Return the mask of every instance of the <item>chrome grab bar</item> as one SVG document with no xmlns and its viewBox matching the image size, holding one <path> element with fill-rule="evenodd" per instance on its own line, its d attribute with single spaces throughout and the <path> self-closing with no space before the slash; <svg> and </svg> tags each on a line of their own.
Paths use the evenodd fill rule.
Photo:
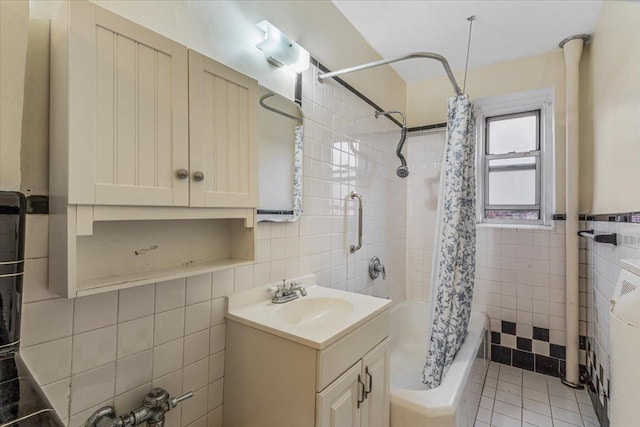
<svg viewBox="0 0 640 427">
<path fill-rule="evenodd" d="M 363 200 L 361 194 L 353 190 L 350 194 L 350 198 L 353 199 L 357 198 L 359 202 L 358 215 L 358 242 L 357 246 L 355 245 L 350 245 L 350 253 L 354 253 L 362 248 L 362 237 L 363 205 Z"/>
</svg>

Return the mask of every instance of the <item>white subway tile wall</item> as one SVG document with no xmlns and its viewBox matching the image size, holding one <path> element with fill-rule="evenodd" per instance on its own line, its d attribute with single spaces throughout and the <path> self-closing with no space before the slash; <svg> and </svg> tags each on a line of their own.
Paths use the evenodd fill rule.
<svg viewBox="0 0 640 427">
<path fill-rule="evenodd" d="M 408 299 L 428 302 L 430 297 L 430 287 L 432 268 L 432 263 L 439 189 L 440 174 L 445 138 L 445 129 L 438 131 L 429 131 L 410 134 L 406 144 L 407 156 L 407 162 L 410 172 L 407 178 L 407 235 L 406 258 L 406 290 Z"/>
<path fill-rule="evenodd" d="M 479 225 L 477 229 L 477 264 L 473 306 L 475 310 L 484 311 L 491 317 L 492 331 L 501 332 L 501 321 L 517 323 L 517 337 L 532 338 L 533 327 L 550 329 L 550 343 L 565 346 L 565 307 L 565 272 L 564 265 L 565 223 L 557 220 L 552 228 L 543 228 L 517 227 Z M 503 346 L 516 348 L 515 343 L 502 343 Z"/>
<path fill-rule="evenodd" d="M 162 386 L 176 395 L 193 389 L 195 396 L 167 414 L 167 426 L 221 426 L 225 343 L 224 297 L 235 292 L 310 273 L 317 273 L 319 284 L 395 299 L 405 299 L 406 185 L 395 173 L 397 158 L 393 155 L 401 130 L 386 118 L 375 119 L 373 108 L 333 81 L 319 83 L 315 78 L 316 69 L 312 66 L 303 76 L 305 127 L 304 172 L 304 213 L 300 221 L 293 223 L 261 223 L 257 225 L 258 249 L 256 264 L 199 276 L 72 300 L 60 298 L 48 291 L 47 262 L 48 219 L 46 215 L 28 215 L 21 354 L 63 419 L 71 426 L 82 426 L 92 411 L 102 406 L 115 404 L 118 413 L 135 409 L 151 386 Z M 348 246 L 357 241 L 357 202 L 347 199 L 350 191 L 359 191 L 364 197 L 363 248 L 355 254 L 349 254 Z M 377 255 L 385 265 L 388 279 L 372 281 L 368 275 L 368 259 Z"/>
<path fill-rule="evenodd" d="M 618 233 L 618 246 L 608 244 L 598 243 L 588 239 L 581 239 L 581 275 L 584 279 L 581 284 L 581 300 L 586 299 L 586 309 L 581 312 L 581 320 L 586 319 L 587 351 L 587 369 L 597 389 L 599 399 L 602 405 L 608 407 L 609 387 L 614 388 L 615 384 L 609 384 L 610 372 L 610 341 L 609 324 L 610 316 L 609 309 L 620 268 L 620 259 L 631 259 L 640 260 L 640 224 L 594 221 L 587 221 L 581 229 L 593 229 L 597 234 L 606 233 Z"/>
</svg>

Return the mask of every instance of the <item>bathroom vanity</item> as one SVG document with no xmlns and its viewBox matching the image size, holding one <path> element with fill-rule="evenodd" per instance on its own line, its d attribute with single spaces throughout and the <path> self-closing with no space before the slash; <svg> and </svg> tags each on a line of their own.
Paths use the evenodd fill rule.
<svg viewBox="0 0 640 427">
<path fill-rule="evenodd" d="M 224 426 L 293 426 L 340 427 L 389 426 L 389 341 L 390 327 L 389 300 L 322 287 L 315 284 L 315 276 L 306 276 L 300 280 L 308 295 L 283 304 L 273 304 L 264 287 L 232 295 L 228 300 L 227 315 L 224 398 Z"/>
</svg>

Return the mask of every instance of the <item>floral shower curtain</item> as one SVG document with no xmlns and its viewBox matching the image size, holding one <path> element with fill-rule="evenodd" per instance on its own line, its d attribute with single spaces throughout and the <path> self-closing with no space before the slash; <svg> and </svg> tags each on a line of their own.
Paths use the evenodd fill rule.
<svg viewBox="0 0 640 427">
<path fill-rule="evenodd" d="M 463 341 L 466 335 L 470 316 L 475 273 L 476 231 L 475 156 L 475 115 L 474 108 L 467 94 L 449 99 L 447 138 L 441 180 L 438 228 L 439 241 L 436 241 L 434 268 L 434 281 L 432 281 L 432 308 L 430 341 L 425 365 L 422 375 L 422 381 L 429 390 L 439 386 Z"/>
<path fill-rule="evenodd" d="M 291 221 L 297 221 L 300 217 L 302 213 L 302 203 L 303 175 L 302 171 L 303 161 L 303 126 L 301 125 L 295 127 L 294 167 L 293 201 L 293 217 Z"/>
</svg>

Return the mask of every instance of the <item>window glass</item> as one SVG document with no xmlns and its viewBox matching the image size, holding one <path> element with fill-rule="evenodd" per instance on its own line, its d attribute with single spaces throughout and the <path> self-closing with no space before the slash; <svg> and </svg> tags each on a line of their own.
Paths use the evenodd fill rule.
<svg viewBox="0 0 640 427">
<path fill-rule="evenodd" d="M 504 154 L 514 152 L 525 152 L 538 150 L 538 116 L 537 112 L 507 118 L 495 117 L 487 120 L 488 134 L 487 154 Z"/>
<path fill-rule="evenodd" d="M 490 170 L 494 170 L 512 166 L 517 168 L 524 169 L 535 168 L 536 161 L 536 157 L 518 157 L 514 158 L 509 158 L 489 160 L 489 164 Z"/>
<path fill-rule="evenodd" d="M 491 171 L 491 164 L 490 167 L 488 185 L 489 205 L 536 205 L 536 169 L 512 170 L 503 170 Z"/>
</svg>

